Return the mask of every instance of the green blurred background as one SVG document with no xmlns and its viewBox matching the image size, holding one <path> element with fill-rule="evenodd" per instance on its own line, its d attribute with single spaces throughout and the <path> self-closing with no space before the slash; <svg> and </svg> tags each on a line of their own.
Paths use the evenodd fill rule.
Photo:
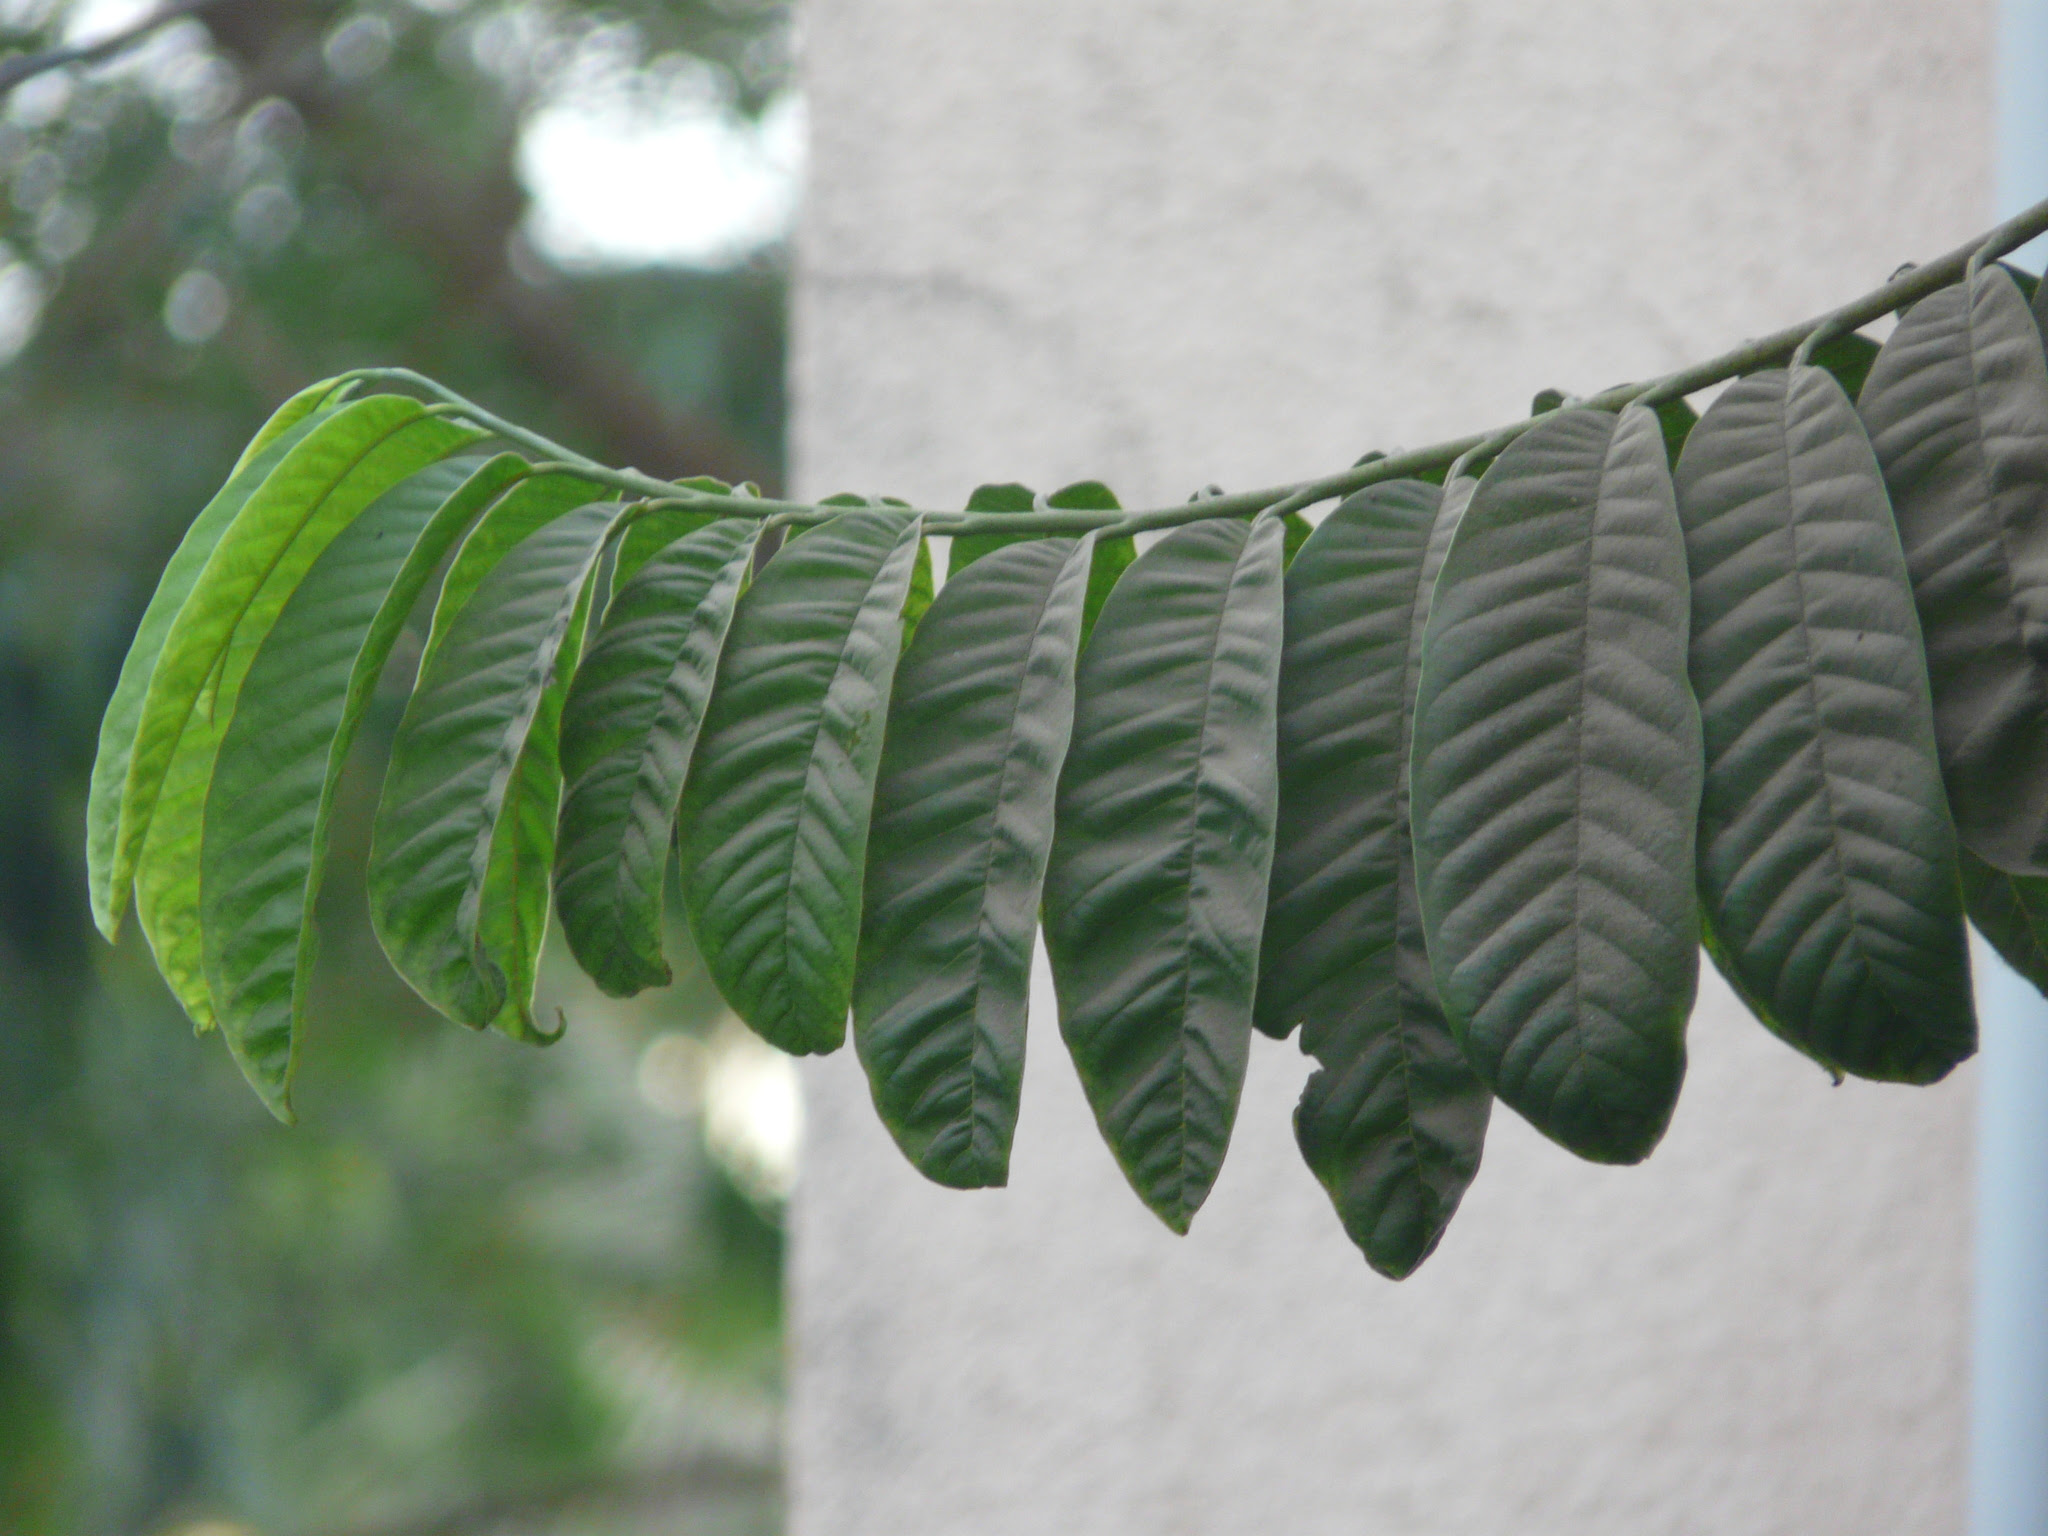
<svg viewBox="0 0 2048 1536">
<path fill-rule="evenodd" d="M 605 1001 L 552 956 L 542 999 L 567 1011 L 568 1038 L 544 1053 L 440 1024 L 393 977 L 368 933 L 359 878 L 369 810 L 407 667 L 401 646 L 338 815 L 317 996 L 293 1131 L 271 1123 L 214 1039 L 195 1039 L 133 935 L 112 949 L 92 934 L 83 897 L 80 820 L 98 720 L 132 627 L 173 544 L 272 405 L 298 385 L 360 363 L 403 363 L 615 464 L 776 484 L 782 449 L 783 230 L 793 181 L 792 22 L 781 0 L 223 0 L 109 64 L 39 76 L 0 109 L 0 834 L 0 1534 L 30 1536 L 766 1531 L 779 1528 L 780 1222 L 799 1127 L 789 1065 L 737 1031 L 678 938 L 677 986 L 627 1006 Z M 0 44 L 26 50 L 108 32 L 149 9 L 117 0 L 0 0 Z"/>
</svg>

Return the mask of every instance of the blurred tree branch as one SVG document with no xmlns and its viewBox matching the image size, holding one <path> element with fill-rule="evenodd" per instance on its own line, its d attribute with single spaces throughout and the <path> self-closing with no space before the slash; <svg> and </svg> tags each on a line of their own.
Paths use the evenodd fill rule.
<svg viewBox="0 0 2048 1536">
<path fill-rule="evenodd" d="M 778 466 L 703 417 L 667 409 L 632 371 L 592 345 L 567 294 L 523 280 L 512 268 L 511 248 L 528 200 L 516 173 L 511 141 L 518 128 L 510 116 L 498 128 L 508 141 L 485 178 L 454 185 L 440 171 L 435 157 L 419 151 L 430 140 L 423 126 L 397 120 L 391 106 L 330 85 L 318 68 L 317 29 L 306 25 L 306 8 L 271 0 L 217 0 L 207 23 L 220 47 L 256 75 L 282 74 L 272 88 L 296 107 L 312 132 L 348 155 L 360 189 L 414 254 L 435 272 L 449 308 L 483 310 L 503 326 L 525 369 L 567 404 L 614 458 L 660 475 L 709 474 L 731 482 L 752 480 L 774 495 L 779 487 Z"/>
<path fill-rule="evenodd" d="M 405 120 L 393 103 L 329 81 L 321 65 L 320 38 L 338 8 L 331 0 L 203 0 L 177 8 L 183 14 L 201 9 L 217 47 L 241 68 L 243 106 L 272 94 L 291 102 L 314 135 L 345 162 L 349 177 L 395 237 L 432 276 L 449 315 L 469 313 L 502 330 L 522 369 L 573 416 L 600 456 L 660 475 L 709 474 L 730 482 L 753 481 L 775 495 L 782 479 L 775 462 L 703 415 L 669 408 L 633 370 L 592 339 L 571 294 L 557 285 L 532 283 L 514 270 L 512 251 L 528 198 L 515 170 L 516 115 L 507 111 L 493 129 L 505 142 L 482 176 L 451 179 L 438 157 L 420 152 L 433 138 L 426 126 Z M 51 329 L 78 332 L 125 326 L 117 277 L 136 256 L 161 248 L 163 234 L 206 189 L 207 178 L 192 166 L 167 158 L 154 178 L 95 244 L 61 290 Z M 311 380 L 265 328 L 238 317 L 227 338 L 248 366 L 252 383 L 272 397 Z"/>
<path fill-rule="evenodd" d="M 779 1474 L 772 1464 L 721 1454 L 693 1456 L 643 1472 L 599 1472 L 541 1491 L 488 1498 L 422 1518 L 336 1532 L 332 1536 L 470 1536 L 474 1533 L 498 1531 L 561 1516 L 617 1516 L 637 1514 L 686 1514 L 727 1500 L 773 1498 L 779 1491 Z"/>
<path fill-rule="evenodd" d="M 159 10 L 93 43 L 61 47 L 20 55 L 0 61 L 0 94 L 8 91 L 34 76 L 70 65 L 96 63 L 113 56 L 140 42 L 171 22 L 207 10 L 218 4 L 221 0 L 175 0 Z"/>
</svg>

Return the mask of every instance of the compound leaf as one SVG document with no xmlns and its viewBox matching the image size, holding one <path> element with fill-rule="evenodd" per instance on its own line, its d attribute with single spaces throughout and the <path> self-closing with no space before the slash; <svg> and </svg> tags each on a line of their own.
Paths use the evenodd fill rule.
<svg viewBox="0 0 2048 1536">
<path fill-rule="evenodd" d="M 1991 265 L 1966 284 L 1937 290 L 1912 307 L 1882 347 L 1858 402 L 1890 492 L 1925 640 L 1942 768 L 1960 840 L 1986 862 L 2017 874 L 2048 874 L 2048 366 L 2033 318 L 2008 272 Z"/>
<path fill-rule="evenodd" d="M 1715 938 L 1709 952 L 1769 1027 L 1830 1070 L 1892 1081 L 1934 1082 L 1975 1049 L 1975 1026 L 1952 826 L 1943 792 L 1932 709 L 1911 589 L 1877 463 L 1853 406 L 1835 378 L 1818 366 L 1752 373 L 1721 394 L 1693 435 L 1675 477 L 1692 581 L 1691 677 L 1700 703 L 1706 758 L 1698 853 L 1703 915 Z"/>
<path fill-rule="evenodd" d="M 887 509 L 851 510 L 805 533 L 780 551 L 739 601 L 679 810 L 683 899 L 688 919 L 716 985 L 737 1014 L 769 1042 L 796 1054 L 827 1052 L 842 1044 L 852 990 L 869 822 L 884 724 L 901 647 L 901 622 L 919 539 L 918 519 Z"/>
<path fill-rule="evenodd" d="M 1428 620 L 1414 725 L 1412 811 L 1420 900 L 1438 992 L 1469 1059 L 1498 1096 L 1567 1148 L 1594 1161 L 1629 1163 L 1646 1156 L 1667 1126 L 1684 1073 L 1684 1028 L 1696 984 L 1699 925 L 1692 867 L 1702 768 L 1699 717 L 1685 678 L 1688 617 L 1685 553 L 1658 421 L 1648 409 L 1630 406 L 1619 419 L 1586 407 L 1552 413 L 1505 450 L 1483 477 L 1443 564 Z"/>
<path fill-rule="evenodd" d="M 379 498 L 329 544 L 287 602 L 251 667 L 221 745 L 206 802 L 200 851 L 200 890 L 206 975 L 226 1042 L 248 1081 L 280 1119 L 290 1121 L 289 1096 L 316 939 L 312 915 L 323 875 L 334 792 L 365 709 L 405 620 L 448 549 L 476 513 L 528 471 L 523 459 L 505 453 L 479 467 L 473 459 L 452 459 L 425 469 Z"/>
<path fill-rule="evenodd" d="M 1055 788 L 1072 730 L 1075 658 L 1092 556 L 1092 536 L 1027 541 L 990 553 L 946 582 L 897 673 L 877 780 L 853 1005 L 855 1041 L 883 1121 L 911 1161 L 931 1179 L 958 1188 L 1004 1184 L 1021 1089 L 1030 958 L 1051 834 Z"/>
<path fill-rule="evenodd" d="M 556 736 L 564 674 L 572 670 L 596 564 L 619 509 L 599 502 L 549 519 L 480 571 L 480 554 L 467 567 L 476 578 L 457 609 L 437 611 L 434 635 L 397 734 L 372 834 L 368 891 L 373 925 L 392 963 L 421 996 L 452 1018 L 475 1029 L 494 1025 L 519 1038 L 543 1038 L 530 1018 L 533 967 L 545 921 L 559 783 Z M 524 484 L 477 524 L 458 555 L 450 580 L 475 550 L 503 547 L 504 523 L 518 523 L 533 510 Z"/>
<path fill-rule="evenodd" d="M 1478 1168 L 1491 1097 L 1471 1070 L 1442 1013 L 1422 936 L 1409 831 L 1407 765 L 1413 694 L 1431 588 L 1474 482 L 1460 478 L 1448 492 L 1420 480 L 1384 481 L 1345 500 L 1318 527 L 1288 570 L 1278 718 L 1279 808 L 1254 1022 L 1278 1039 L 1301 1023 L 1303 1050 L 1319 1061 L 1294 1116 L 1297 1140 L 1350 1235 L 1376 1270 L 1398 1280 L 1430 1254 Z"/>
<path fill-rule="evenodd" d="M 760 525 L 730 519 L 701 527 L 650 556 L 619 586 L 569 690 L 562 723 L 561 760 L 567 791 L 561 813 L 554 893 L 565 937 L 583 969 L 608 993 L 621 997 L 670 981 L 661 943 L 663 887 L 676 810 L 734 609 L 750 568 Z"/>
<path fill-rule="evenodd" d="M 1079 666 L 1073 743 L 1058 784 L 1054 838 L 1044 892 L 1045 930 L 1065 1037 L 1105 1138 L 1140 1197 L 1175 1231 L 1185 1231 L 1217 1176 L 1234 1121 L 1248 1049 L 1276 809 L 1275 710 L 1281 645 L 1283 526 L 1267 517 L 1249 525 L 1231 518 L 1183 526 L 1146 552 L 1111 593 Z"/>
</svg>

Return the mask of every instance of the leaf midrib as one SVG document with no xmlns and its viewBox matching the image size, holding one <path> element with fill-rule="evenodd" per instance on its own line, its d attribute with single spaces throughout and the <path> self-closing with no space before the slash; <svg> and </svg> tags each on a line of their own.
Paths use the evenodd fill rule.
<svg viewBox="0 0 2048 1536">
<path fill-rule="evenodd" d="M 1866 917 L 1841 851 L 1843 825 L 1838 809 L 1827 745 L 1828 730 L 1820 708 L 1817 657 L 1808 619 L 1799 481 L 1791 446 L 1793 376 L 1788 373 L 1778 404 L 1774 451 L 1786 489 L 1787 511 L 1784 527 L 1791 552 L 1787 575 L 1792 586 L 1801 660 L 1798 691 L 1805 703 L 1817 767 L 1821 801 L 1828 830 L 1827 853 L 1838 893 L 1831 904 L 1847 913 L 1849 932 L 1845 944 L 1852 949 L 1864 978 L 1897 1010 L 1901 1005 L 1867 951 L 1864 932 Z M 1821 1043 L 1809 1036 L 1804 1043 L 1818 1054 Z"/>
<path fill-rule="evenodd" d="M 783 1003 L 778 1011 L 786 1024 L 795 1024 L 785 958 L 795 950 L 791 913 L 797 881 L 795 863 L 803 829 L 812 814 L 812 806 L 821 796 L 813 791 L 819 772 L 817 745 L 825 720 L 828 704 L 846 670 L 846 658 L 861 617 L 883 573 L 900 547 L 904 530 L 899 530 L 898 536 L 877 563 L 852 611 L 835 655 L 831 675 L 807 730 L 804 783 L 786 834 L 791 856 L 780 863 L 782 887 L 778 925 L 785 966 L 777 972 L 774 983 Z"/>
<path fill-rule="evenodd" d="M 981 837 L 981 869 L 975 885 L 978 895 L 971 991 L 973 1002 L 965 1061 L 968 1091 L 965 1115 L 970 1150 L 976 1145 L 981 1079 L 976 1067 L 985 1055 L 986 1030 L 982 1026 L 982 976 L 990 942 L 990 915 L 987 897 L 995 855 L 994 828 L 1007 795 L 1014 760 L 1013 747 L 1022 710 L 1023 690 L 1020 686 L 1017 708 L 1011 709 L 1005 730 L 995 795 L 986 813 L 974 823 L 988 834 Z M 1085 539 L 1076 544 L 1041 591 L 1031 622 L 1031 637 L 1024 654 L 1019 680 L 1029 682 L 1031 663 L 1038 651 L 1044 614 L 1078 550 L 1086 546 L 1092 563 L 1092 542 Z"/>
<path fill-rule="evenodd" d="M 625 933 L 625 915 L 633 909 L 631 873 L 622 852 L 640 807 L 654 800 L 652 753 L 648 747 L 669 716 L 664 707 L 678 694 L 676 679 L 696 631 L 697 617 L 705 600 L 700 600 L 684 623 L 679 644 L 647 706 L 645 730 L 635 732 L 641 746 L 631 767 L 623 814 L 600 823 L 600 827 L 617 827 L 617 836 L 603 839 L 613 877 L 604 884 L 614 937 Z M 704 596 L 706 601 L 716 593 L 734 560 L 742 558 L 743 551 L 737 548 L 721 560 Z M 751 558 L 751 541 L 744 546 L 745 556 Z M 697 725 L 701 729 L 703 709 L 699 708 Z M 731 616 L 728 603 L 726 616 L 728 630 Z"/>
<path fill-rule="evenodd" d="M 1197 1207 L 1188 1206 L 1189 1160 L 1188 999 L 1191 993 L 1194 955 L 1191 937 L 1194 888 L 1199 869 L 1196 848 L 1213 709 L 1216 656 L 1225 619 L 1232 604 L 1245 551 L 1249 548 L 1253 533 L 1249 530 L 1233 555 L 1222 602 L 1216 605 L 1203 656 L 1202 708 L 1182 843 L 1187 855 L 1187 877 L 1180 890 L 1180 913 L 1176 926 L 1183 940 L 1179 947 L 1180 994 L 1175 1073 L 1179 1107 L 1174 1131 L 1178 1139 L 1176 1162 L 1176 1214 L 1186 1222 Z"/>
</svg>

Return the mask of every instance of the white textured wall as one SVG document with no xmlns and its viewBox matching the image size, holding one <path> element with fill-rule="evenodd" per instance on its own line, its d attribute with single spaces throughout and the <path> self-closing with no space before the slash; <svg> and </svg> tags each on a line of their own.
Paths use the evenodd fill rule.
<svg viewBox="0 0 2048 1536">
<path fill-rule="evenodd" d="M 796 469 L 808 490 L 873 489 L 955 506 L 976 480 L 1106 478 L 1132 501 L 1273 482 L 1515 417 L 1540 386 L 1588 389 L 1671 367 L 1823 308 L 1987 223 L 1991 27 L 1984 0 L 1555 0 L 811 0 L 806 15 L 815 157 L 796 312 Z M 1191 1237 L 1177 1241 L 1140 1208 L 1097 1139 L 1040 988 L 1012 1188 L 969 1196 L 928 1187 L 893 1152 L 850 1052 L 806 1069 L 811 1130 L 794 1227 L 793 1515 L 798 1536 L 1185 1536 L 1262 1531 L 1380 1536 L 1875 1536 L 1956 1531 L 1962 1518 L 1971 1072 L 1934 1091 L 1829 1084 L 1745 1018 L 1711 977 L 1693 1024 L 1694 1067 L 1671 1136 L 1644 1169 L 1580 1166 L 1500 1111 L 1477 1185 L 1436 1257 L 1402 1287 L 1376 1279 L 1350 1249 L 1294 1150 L 1287 1120 L 1304 1059 L 1259 1039 L 1231 1158 Z"/>
</svg>

